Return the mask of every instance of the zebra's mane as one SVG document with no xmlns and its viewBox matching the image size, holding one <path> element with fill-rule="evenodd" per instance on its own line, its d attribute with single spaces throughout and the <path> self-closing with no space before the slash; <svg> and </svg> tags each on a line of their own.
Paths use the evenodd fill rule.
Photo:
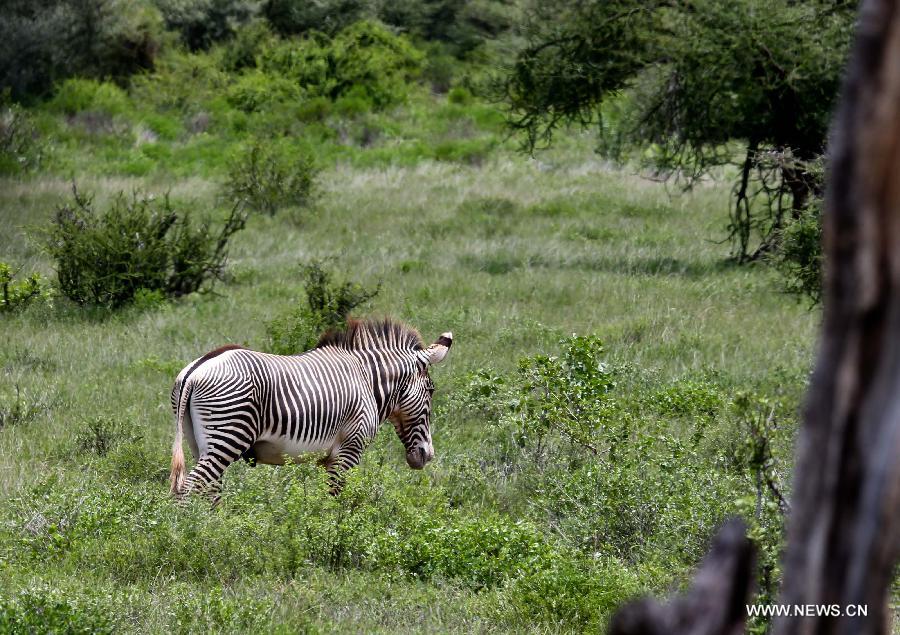
<svg viewBox="0 0 900 635">
<path fill-rule="evenodd" d="M 421 336 L 415 329 L 390 319 L 374 320 L 362 320 L 348 319 L 346 328 L 342 330 L 334 329 L 328 331 L 321 336 L 315 348 L 331 346 L 353 350 L 363 350 L 375 348 L 397 348 L 413 350 L 420 350 L 424 348 Z"/>
</svg>

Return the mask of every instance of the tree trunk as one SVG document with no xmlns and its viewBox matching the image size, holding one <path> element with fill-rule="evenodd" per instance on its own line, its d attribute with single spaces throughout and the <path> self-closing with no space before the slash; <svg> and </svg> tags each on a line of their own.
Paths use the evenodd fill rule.
<svg viewBox="0 0 900 635">
<path fill-rule="evenodd" d="M 793 508 L 789 524 L 782 593 L 784 604 L 867 605 L 868 618 L 789 618 L 778 623 L 776 633 L 885 633 L 887 595 L 900 548 L 900 291 L 900 2 L 872 0 L 861 6 L 855 48 L 847 70 L 842 104 L 833 126 L 824 229 L 826 262 L 825 313 L 818 360 L 808 394 L 803 427 L 798 442 Z"/>
<path fill-rule="evenodd" d="M 888 594 L 900 550 L 900 0 L 863 0 L 856 39 L 832 133 L 824 226 L 826 273 L 823 332 L 797 445 L 797 458 L 780 603 L 792 606 L 825 605 L 842 612 L 849 607 L 866 606 L 867 616 L 783 617 L 774 627 L 778 635 L 884 634 L 889 631 Z M 709 561 L 738 562 L 747 547 L 727 535 L 735 525 L 727 525 L 706 564 L 697 576 L 692 594 L 663 606 L 645 600 L 626 607 L 613 619 L 613 635 L 657 634 L 725 635 L 736 632 L 733 619 L 716 619 L 713 605 L 734 606 L 747 593 L 752 567 L 722 566 L 717 584 L 709 585 Z M 698 588 L 706 602 L 696 601 Z"/>
</svg>

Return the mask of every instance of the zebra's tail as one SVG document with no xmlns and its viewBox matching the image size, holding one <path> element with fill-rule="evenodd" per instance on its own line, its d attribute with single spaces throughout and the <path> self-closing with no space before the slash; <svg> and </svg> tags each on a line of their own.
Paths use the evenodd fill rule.
<svg viewBox="0 0 900 635">
<path fill-rule="evenodd" d="M 183 423 L 192 390 L 192 383 L 189 376 L 183 380 L 180 397 L 177 406 L 175 436 L 172 451 L 172 457 L 170 477 L 170 493 L 177 495 L 181 493 L 185 482 L 185 462 L 183 448 Z"/>
</svg>

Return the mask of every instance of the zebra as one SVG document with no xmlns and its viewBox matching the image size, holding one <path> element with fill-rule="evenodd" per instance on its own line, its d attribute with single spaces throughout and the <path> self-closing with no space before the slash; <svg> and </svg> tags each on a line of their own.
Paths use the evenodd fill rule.
<svg viewBox="0 0 900 635">
<path fill-rule="evenodd" d="M 230 345 L 212 351 L 189 364 L 177 375 L 171 399 L 176 422 L 170 477 L 171 493 L 181 502 L 192 492 L 204 493 L 217 503 L 221 494 L 221 479 L 227 467 L 239 458 L 266 464 L 282 464 L 310 452 L 326 452 L 322 462 L 328 471 L 332 494 L 340 492 L 343 472 L 357 465 L 364 449 L 385 419 L 392 423 L 406 451 L 406 461 L 411 469 L 422 469 L 434 456 L 430 425 L 434 385 L 429 375 L 429 366 L 442 362 L 452 345 L 453 333 L 447 332 L 426 348 L 418 331 L 394 321 L 386 320 L 348 320 L 345 330 L 325 332 L 312 350 L 296 355 L 275 355 Z M 187 475 L 182 442 L 185 435 L 197 463 Z"/>
</svg>

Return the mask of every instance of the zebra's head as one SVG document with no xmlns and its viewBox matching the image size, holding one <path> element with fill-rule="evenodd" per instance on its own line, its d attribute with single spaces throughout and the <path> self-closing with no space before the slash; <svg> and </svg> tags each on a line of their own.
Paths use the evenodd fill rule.
<svg viewBox="0 0 900 635">
<path fill-rule="evenodd" d="M 441 335 L 434 344 L 416 352 L 415 369 L 410 375 L 399 397 L 396 410 L 391 414 L 390 419 L 406 450 L 406 460 L 411 469 L 422 469 L 434 456 L 430 425 L 434 384 L 429 375 L 429 367 L 442 361 L 446 356 L 452 344 L 452 333 L 448 332 Z"/>
</svg>

